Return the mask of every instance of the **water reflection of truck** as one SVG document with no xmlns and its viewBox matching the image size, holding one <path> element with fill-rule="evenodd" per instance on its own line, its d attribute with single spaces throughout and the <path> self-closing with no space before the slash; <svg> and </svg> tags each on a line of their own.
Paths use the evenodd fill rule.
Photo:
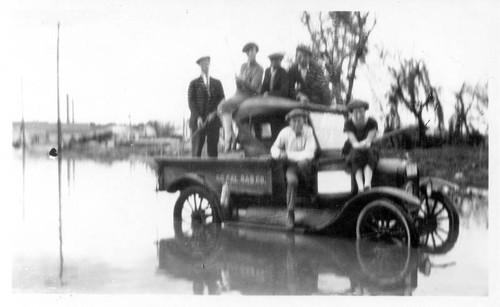
<svg viewBox="0 0 500 307">
<path fill-rule="evenodd" d="M 411 295 L 418 285 L 418 271 L 429 275 L 431 265 L 428 255 L 419 250 L 391 245 L 375 244 L 360 241 L 356 242 L 324 237 L 315 237 L 252 229 L 245 229 L 229 226 L 222 229 L 218 227 L 200 227 L 192 229 L 189 235 L 178 231 L 175 238 L 159 240 L 158 244 L 159 274 L 163 274 L 176 278 L 186 279 L 193 282 L 193 294 L 220 294 L 234 291 L 247 295 L 307 295 L 318 294 L 341 295 Z"/>
<path fill-rule="evenodd" d="M 286 188 L 283 163 L 273 160 L 267 155 L 255 157 L 256 153 L 269 153 L 269 148 L 285 123 L 285 115 L 294 108 L 301 107 L 309 111 L 309 124 L 313 129 L 319 149 L 317 155 L 315 170 L 310 182 L 299 187 L 298 207 L 295 214 L 296 225 L 308 232 L 335 234 L 345 234 L 385 242 L 393 242 L 404 245 L 420 245 L 429 250 L 442 253 L 444 245 L 450 247 L 457 240 L 459 228 L 459 218 L 456 210 L 443 192 L 446 182 L 435 178 L 421 178 L 416 164 L 408 160 L 380 159 L 375 171 L 371 189 L 358 194 L 351 174 L 346 171 L 346 162 L 341 152 L 345 139 L 343 129 L 345 112 L 321 106 L 306 104 L 275 97 L 256 97 L 243 102 L 234 116 L 239 126 L 239 137 L 246 155 L 240 158 L 158 158 L 158 189 L 170 192 L 181 192 L 174 209 L 174 220 L 185 220 L 187 228 L 192 222 L 204 224 L 234 221 L 263 225 L 282 225 L 285 208 L 285 194 Z M 259 131 L 258 135 L 251 132 Z"/>
</svg>

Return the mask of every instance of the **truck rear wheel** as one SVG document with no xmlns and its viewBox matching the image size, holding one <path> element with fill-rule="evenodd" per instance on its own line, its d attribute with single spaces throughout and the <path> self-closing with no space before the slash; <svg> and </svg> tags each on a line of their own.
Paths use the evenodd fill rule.
<svg viewBox="0 0 500 307">
<path fill-rule="evenodd" d="M 182 190 L 175 204 L 174 211 L 174 221 L 178 221 L 184 223 L 204 225 L 215 224 L 213 223 L 219 224 L 221 221 L 219 210 L 219 201 L 215 194 L 206 188 L 201 186 L 191 186 Z"/>
</svg>

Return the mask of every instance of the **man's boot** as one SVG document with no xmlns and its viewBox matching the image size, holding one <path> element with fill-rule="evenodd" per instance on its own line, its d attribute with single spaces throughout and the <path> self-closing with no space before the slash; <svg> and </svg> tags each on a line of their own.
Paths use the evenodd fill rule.
<svg viewBox="0 0 500 307">
<path fill-rule="evenodd" d="M 290 182 L 288 182 L 287 187 L 287 207 L 286 226 L 287 230 L 292 231 L 294 230 L 295 224 L 295 217 L 294 212 L 296 197 L 297 189 L 296 185 Z"/>
</svg>

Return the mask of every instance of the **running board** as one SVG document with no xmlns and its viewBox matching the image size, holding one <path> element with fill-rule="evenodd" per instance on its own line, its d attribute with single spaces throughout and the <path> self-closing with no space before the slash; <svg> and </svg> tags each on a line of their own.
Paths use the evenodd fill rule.
<svg viewBox="0 0 500 307">
<path fill-rule="evenodd" d="M 239 223 L 250 225 L 256 225 L 254 226 L 282 229 L 286 227 L 287 214 L 287 210 L 282 208 L 268 208 L 250 207 L 246 209 L 239 209 L 237 219 Z M 295 211 L 295 224 L 296 228 L 302 228 L 306 229 L 319 230 L 324 227 L 325 223 L 332 221 L 337 214 L 334 212 L 327 210 L 304 208 L 297 208 Z"/>
</svg>

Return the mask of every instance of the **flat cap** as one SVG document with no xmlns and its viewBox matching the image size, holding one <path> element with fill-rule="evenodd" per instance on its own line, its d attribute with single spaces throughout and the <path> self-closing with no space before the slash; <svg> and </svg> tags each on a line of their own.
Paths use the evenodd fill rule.
<svg viewBox="0 0 500 307">
<path fill-rule="evenodd" d="M 282 60 L 284 56 L 284 54 L 282 53 L 273 53 L 269 55 L 269 59 L 271 60 L 275 59 Z"/>
<path fill-rule="evenodd" d="M 308 113 L 306 110 L 298 108 L 292 110 L 285 116 L 286 121 L 288 121 L 292 118 L 300 116 L 307 118 L 308 117 Z"/>
<path fill-rule="evenodd" d="M 199 58 L 196 62 L 198 64 L 200 64 L 200 62 L 206 59 L 210 60 L 210 56 L 203 56 Z"/>
<path fill-rule="evenodd" d="M 296 49 L 296 52 L 300 51 L 310 56 L 312 55 L 312 50 L 311 52 L 310 48 L 305 45 L 298 45 Z"/>
<path fill-rule="evenodd" d="M 242 52 L 246 52 L 245 53 L 251 48 L 254 48 L 255 46 L 257 53 L 259 50 L 259 48 L 257 44 L 253 42 L 248 42 L 250 43 L 245 44 L 242 50 Z"/>
<path fill-rule="evenodd" d="M 356 99 L 352 101 L 347 105 L 347 109 L 350 111 L 352 111 L 357 108 L 363 108 L 366 110 L 370 109 L 369 108 L 369 104 L 362 100 Z"/>
</svg>

